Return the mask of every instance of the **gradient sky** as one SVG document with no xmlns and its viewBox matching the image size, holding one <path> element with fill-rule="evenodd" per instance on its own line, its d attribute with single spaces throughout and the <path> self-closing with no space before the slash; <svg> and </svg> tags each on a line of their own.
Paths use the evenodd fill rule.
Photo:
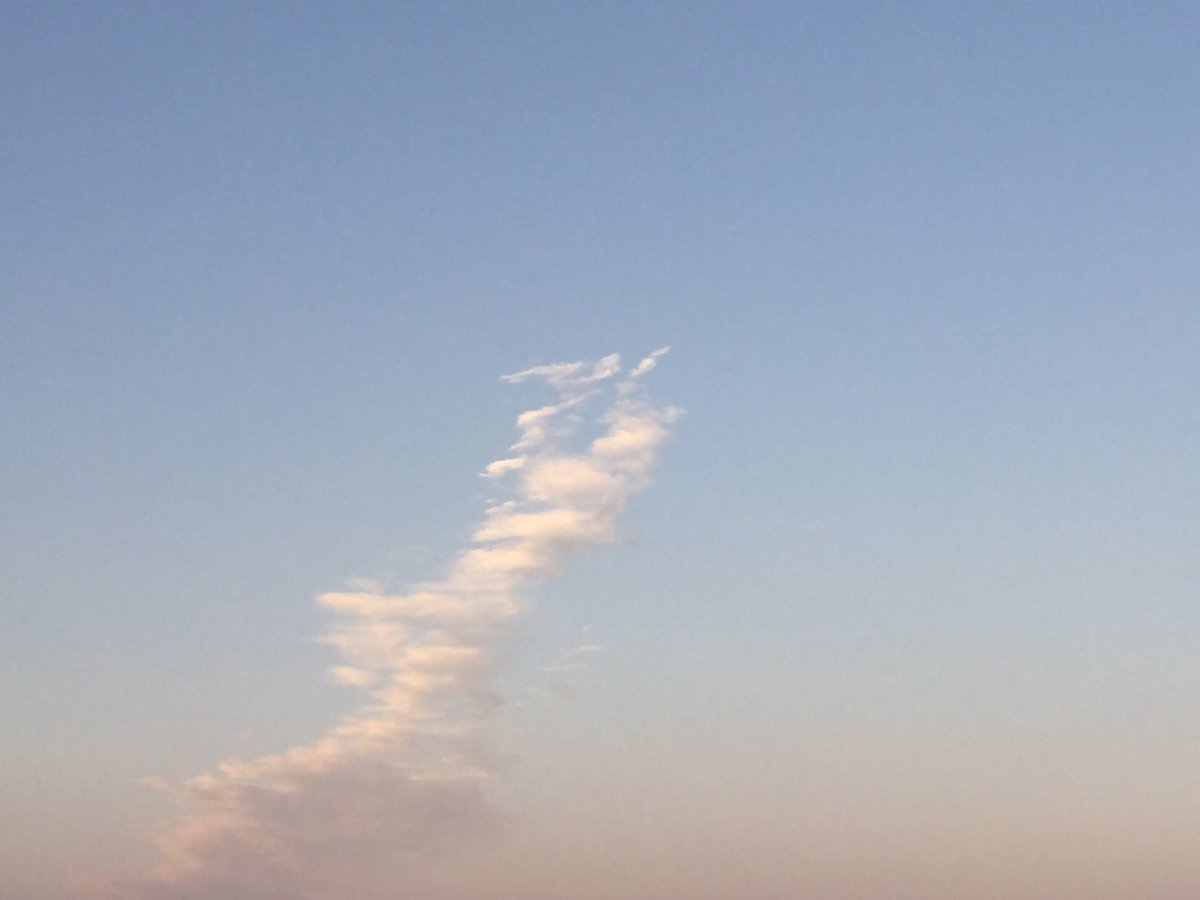
<svg viewBox="0 0 1200 900">
<path fill-rule="evenodd" d="M 156 864 L 155 842 L 178 827 L 179 811 L 142 779 L 171 783 L 315 742 L 362 703 L 358 689 L 331 680 L 333 614 L 314 597 L 447 579 L 498 492 L 479 472 L 518 439 L 517 414 L 555 401 L 537 377 L 506 385 L 502 374 L 620 352 L 626 372 L 657 347 L 673 347 L 644 382 L 647 421 L 684 409 L 616 524 L 623 536 L 530 584 L 477 687 L 498 701 L 481 725 L 493 754 L 485 792 L 495 828 L 427 854 L 361 860 L 362 894 L 401 900 L 706 900 L 1058 898 L 1183 900 L 1200 896 L 1200 466 L 1200 11 L 1190 3 L 422 4 L 16 4 L 0 33 L 0 569 L 0 895 L 17 900 L 95 899 Z M 251 900 L 247 893 L 159 888 L 121 896 Z M 318 900 L 348 896 L 309 884 Z"/>
</svg>

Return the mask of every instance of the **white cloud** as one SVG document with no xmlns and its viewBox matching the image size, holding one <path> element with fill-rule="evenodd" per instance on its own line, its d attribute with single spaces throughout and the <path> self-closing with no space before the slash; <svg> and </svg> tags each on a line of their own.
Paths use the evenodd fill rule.
<svg viewBox="0 0 1200 900">
<path fill-rule="evenodd" d="M 542 365 L 530 368 L 511 374 L 501 376 L 501 380 L 508 383 L 519 383 L 532 378 L 541 378 L 553 385 L 560 385 L 566 383 L 585 368 L 585 364 L 581 362 Z"/>
<path fill-rule="evenodd" d="M 249 761 L 225 760 L 214 774 L 200 776 L 171 791 L 183 811 L 180 823 L 162 838 L 160 866 L 140 878 L 90 883 L 82 896 L 138 900 L 337 900 L 350 896 L 392 896 L 390 886 L 430 855 L 485 833 L 495 824 L 487 789 L 493 766 L 485 722 L 496 701 L 484 682 L 494 663 L 493 646 L 522 607 L 522 587 L 561 568 L 568 552 L 610 541 L 616 518 L 630 496 L 645 485 L 676 411 L 646 402 L 633 381 L 652 369 L 666 347 L 643 359 L 615 389 L 607 409 L 586 420 L 583 408 L 598 397 L 597 384 L 621 375 L 616 353 L 593 363 L 556 363 L 503 376 L 506 383 L 540 380 L 558 392 L 557 401 L 520 414 L 516 455 L 496 460 L 483 470 L 487 477 L 516 472 L 508 500 L 493 506 L 444 577 L 393 596 L 374 580 L 355 580 L 350 591 L 323 593 L 317 600 L 337 617 L 325 639 L 343 658 L 329 673 L 338 681 L 364 691 L 362 705 L 314 743 Z M 599 425 L 603 433 L 581 447 L 571 447 L 580 427 Z M 600 650 L 589 644 L 570 652 L 573 659 Z"/>
<path fill-rule="evenodd" d="M 482 474 L 486 477 L 497 477 L 507 472 L 521 468 L 525 461 L 523 457 L 517 457 L 513 458 L 505 458 L 494 461 L 488 464 L 485 468 Z"/>
<path fill-rule="evenodd" d="M 670 351 L 670 346 L 665 346 L 654 351 L 646 357 L 642 359 L 636 367 L 630 373 L 631 378 L 639 378 L 656 367 L 658 359 Z"/>
</svg>

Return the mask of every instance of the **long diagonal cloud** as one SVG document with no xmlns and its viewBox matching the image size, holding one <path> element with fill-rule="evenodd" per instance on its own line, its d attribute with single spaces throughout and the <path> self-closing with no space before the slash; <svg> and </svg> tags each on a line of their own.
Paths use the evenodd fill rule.
<svg viewBox="0 0 1200 900">
<path fill-rule="evenodd" d="M 347 897 L 404 896 L 405 865 L 487 832 L 496 819 L 487 794 L 493 771 L 485 722 L 495 702 L 484 683 L 495 662 L 493 650 L 523 607 L 522 589 L 557 570 L 571 553 L 613 540 L 616 519 L 630 497 L 645 486 L 677 410 L 651 404 L 640 383 L 667 349 L 662 347 L 625 372 L 615 353 L 591 364 L 577 362 L 539 366 L 503 377 L 509 383 L 540 381 L 556 391 L 554 403 L 520 413 L 511 454 L 488 465 L 482 475 L 501 482 L 508 498 L 492 507 L 444 577 L 393 596 L 374 589 L 322 594 L 317 601 L 336 615 L 326 639 L 342 656 L 331 675 L 364 691 L 363 703 L 320 740 L 270 756 L 221 763 L 217 770 L 170 789 L 183 810 L 179 823 L 160 840 L 161 862 L 150 873 L 129 879 L 94 881 L 80 887 L 82 896 L 134 900 L 337 900 Z"/>
</svg>

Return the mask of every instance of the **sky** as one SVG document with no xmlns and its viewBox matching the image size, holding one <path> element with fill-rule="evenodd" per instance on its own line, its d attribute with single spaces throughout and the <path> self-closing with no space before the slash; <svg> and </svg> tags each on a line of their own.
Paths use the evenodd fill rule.
<svg viewBox="0 0 1200 900">
<path fill-rule="evenodd" d="M 1183 899 L 1200 895 L 1200 595 L 1200 254 L 1200 11 L 1188 3 L 818 3 L 108 4 L 12 2 L 0 38 L 0 826 L 0 895 L 15 900 L 713 900 Z"/>
</svg>

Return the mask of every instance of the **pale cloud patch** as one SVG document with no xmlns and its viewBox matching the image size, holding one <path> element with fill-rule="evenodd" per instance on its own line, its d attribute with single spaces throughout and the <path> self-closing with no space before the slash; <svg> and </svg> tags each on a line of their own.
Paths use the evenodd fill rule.
<svg viewBox="0 0 1200 900">
<path fill-rule="evenodd" d="M 486 477 L 498 477 L 506 473 L 521 468 L 524 464 L 526 460 L 522 457 L 517 457 L 513 458 L 506 458 L 493 461 L 486 466 L 482 474 Z"/>
<path fill-rule="evenodd" d="M 554 386 L 568 385 L 586 366 L 581 362 L 570 363 L 559 363 L 536 366 L 510 374 L 501 376 L 501 381 L 515 384 L 534 378 L 539 378 Z"/>
<path fill-rule="evenodd" d="M 567 651 L 563 651 L 565 656 L 575 656 L 596 654 L 604 652 L 606 648 L 600 645 L 592 644 L 587 644 L 574 647 Z"/>
<path fill-rule="evenodd" d="M 643 376 L 655 368 L 659 359 L 671 350 L 669 346 L 665 346 L 654 351 L 639 362 L 630 373 L 630 377 L 635 379 Z"/>
<path fill-rule="evenodd" d="M 329 670 L 332 677 L 340 683 L 355 686 L 365 686 L 370 684 L 374 681 L 374 677 L 371 673 L 353 666 L 336 666 Z"/>
</svg>

